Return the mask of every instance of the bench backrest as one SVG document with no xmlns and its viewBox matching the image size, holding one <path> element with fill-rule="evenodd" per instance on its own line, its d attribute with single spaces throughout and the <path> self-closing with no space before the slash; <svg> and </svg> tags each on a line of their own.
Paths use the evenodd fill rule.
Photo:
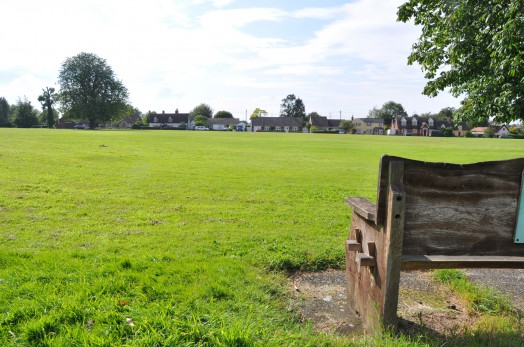
<svg viewBox="0 0 524 347">
<path fill-rule="evenodd" d="M 523 245 L 514 242 L 524 166 L 524 158 L 459 165 L 455 164 L 425 162 L 390 156 L 382 156 L 379 177 L 376 216 L 376 223 L 381 226 L 385 223 L 387 212 L 387 194 L 390 165 L 392 161 L 401 162 L 403 169 L 401 180 L 405 194 L 405 209 L 402 254 L 407 255 L 503 255 L 507 256 L 522 255 Z"/>
</svg>

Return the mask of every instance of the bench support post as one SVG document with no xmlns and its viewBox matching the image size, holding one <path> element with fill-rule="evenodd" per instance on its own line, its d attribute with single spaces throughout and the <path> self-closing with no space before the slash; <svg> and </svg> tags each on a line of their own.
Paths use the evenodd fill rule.
<svg viewBox="0 0 524 347">
<path fill-rule="evenodd" d="M 353 209 L 351 230 L 346 246 L 346 265 L 348 296 L 348 305 L 362 317 L 366 330 L 371 332 L 379 330 L 384 327 L 395 327 L 397 320 L 396 316 L 402 256 L 402 243 L 404 220 L 404 205 L 405 195 L 402 184 L 403 174 L 403 162 L 393 160 L 390 164 L 388 191 L 388 205 L 390 206 L 384 227 L 379 226 L 372 220 L 366 219 L 367 215 L 362 216 L 358 212 L 363 210 L 358 208 Z"/>
</svg>

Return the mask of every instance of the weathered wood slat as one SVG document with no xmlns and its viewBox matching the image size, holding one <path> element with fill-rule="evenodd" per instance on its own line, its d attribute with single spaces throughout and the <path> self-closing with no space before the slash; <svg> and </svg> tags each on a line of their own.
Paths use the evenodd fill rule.
<svg viewBox="0 0 524 347">
<path fill-rule="evenodd" d="M 524 268 L 524 256 L 452 256 L 430 255 L 404 255 L 402 258 L 402 270 L 435 269 L 460 268 Z"/>
<path fill-rule="evenodd" d="M 349 197 L 345 199 L 346 204 L 350 206 L 357 214 L 367 220 L 375 221 L 375 210 L 376 208 L 374 204 L 370 202 L 366 199 L 362 197 Z"/>
<path fill-rule="evenodd" d="M 524 158 L 519 159 L 463 165 L 440 163 L 431 163 L 409 160 L 404 160 L 405 168 L 403 184 L 406 194 L 406 212 L 404 232 L 403 255 L 463 255 L 524 256 L 524 245 L 514 243 L 514 236 L 516 225 L 516 216 Z"/>
</svg>

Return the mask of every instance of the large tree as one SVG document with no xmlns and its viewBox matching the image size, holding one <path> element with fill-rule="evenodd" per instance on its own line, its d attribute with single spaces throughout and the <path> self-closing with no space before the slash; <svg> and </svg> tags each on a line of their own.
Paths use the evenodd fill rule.
<svg viewBox="0 0 524 347">
<path fill-rule="evenodd" d="M 429 96 L 435 96 L 441 91 L 447 89 L 456 97 L 464 97 L 461 108 L 454 113 L 455 120 L 474 120 L 478 118 L 491 117 L 498 122 L 507 122 L 524 119 L 524 44 L 523 35 L 524 29 L 523 10 L 524 2 L 519 0 L 480 1 L 474 0 L 447 1 L 433 0 L 423 1 L 409 0 L 398 8 L 398 20 L 405 22 L 414 20 L 415 25 L 422 25 L 422 34 L 414 45 L 408 59 L 409 64 L 418 63 L 425 72 L 425 77 L 429 80 L 422 92 Z"/>
<path fill-rule="evenodd" d="M 64 116 L 71 119 L 88 120 L 90 129 L 94 129 L 98 122 L 116 121 L 125 116 L 128 111 L 128 93 L 127 89 L 121 81 L 117 79 L 111 67 L 107 64 L 105 60 L 92 53 L 81 53 L 76 56 L 66 59 L 62 66 L 59 75 L 60 92 L 59 99 Z"/>
<path fill-rule="evenodd" d="M 8 126 L 10 122 L 9 123 L 10 106 L 5 97 L 0 97 L 0 126 Z"/>
<path fill-rule="evenodd" d="M 44 112 L 46 113 L 46 122 L 49 128 L 53 128 L 55 124 L 55 117 L 53 113 L 53 109 L 52 106 L 55 102 L 54 95 L 55 89 L 53 88 L 46 87 L 46 89 L 43 89 L 43 93 L 38 97 L 38 101 L 41 103 L 43 111 Z"/>
<path fill-rule="evenodd" d="M 280 117 L 293 117 L 300 118 L 305 121 L 306 116 L 304 103 L 301 99 L 296 97 L 294 94 L 289 94 L 286 98 L 282 99 L 282 102 L 280 108 Z"/>
<path fill-rule="evenodd" d="M 406 112 L 401 104 L 393 101 L 385 102 L 381 108 L 374 107 L 371 111 L 370 109 L 369 114 L 368 114 L 370 118 L 380 118 L 384 119 L 384 124 L 389 126 L 394 118 L 398 116 L 407 116 L 407 112 Z"/>
<path fill-rule="evenodd" d="M 23 101 L 20 98 L 15 106 L 14 114 L 15 120 L 14 121 L 17 127 L 22 128 L 29 128 L 38 123 L 37 112 L 26 98 L 25 97 Z"/>
<path fill-rule="evenodd" d="M 194 119 L 195 117 L 199 115 L 203 116 L 207 118 L 212 118 L 213 116 L 213 109 L 208 105 L 204 103 L 201 103 L 201 104 L 197 106 L 191 111 L 190 112 L 190 119 Z"/>
</svg>

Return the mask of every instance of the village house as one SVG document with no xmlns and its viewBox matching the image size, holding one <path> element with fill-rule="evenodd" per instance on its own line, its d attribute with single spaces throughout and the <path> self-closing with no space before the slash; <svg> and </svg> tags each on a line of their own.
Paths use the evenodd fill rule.
<svg viewBox="0 0 524 347">
<path fill-rule="evenodd" d="M 355 134 L 384 135 L 384 120 L 381 118 L 351 118 L 354 125 L 354 130 L 353 130 Z"/>
<path fill-rule="evenodd" d="M 302 132 L 303 128 L 302 118 L 290 117 L 255 117 L 250 120 L 252 124 L 251 131 L 256 132 L 266 131 L 283 132 Z"/>
<path fill-rule="evenodd" d="M 391 129 L 396 131 L 396 134 L 401 135 L 426 136 L 442 136 L 444 128 L 448 128 L 453 129 L 453 123 L 448 120 L 444 121 L 440 120 L 435 120 L 430 117 L 419 117 L 415 116 L 411 117 L 407 117 L 397 116 L 392 120 Z M 461 125 L 461 131 L 466 132 L 465 125 Z"/>
<path fill-rule="evenodd" d="M 152 113 L 148 113 L 147 118 L 148 126 L 151 128 L 161 127 L 180 128 L 188 125 L 189 113 L 179 113 L 177 108 L 175 113 L 165 113 L 163 110 L 161 114 Z"/>
<path fill-rule="evenodd" d="M 328 119 L 327 117 L 323 116 L 315 115 L 311 115 L 309 119 L 309 122 L 313 128 L 314 126 L 316 130 L 331 131 L 335 131 L 339 129 L 340 125 L 340 120 L 336 119 Z"/>
<path fill-rule="evenodd" d="M 508 135 L 510 131 L 508 127 L 505 124 L 501 125 L 492 125 L 488 127 L 476 127 L 470 130 L 473 135 L 479 136 L 483 136 L 487 130 L 491 128 L 495 137 L 504 137 Z"/>
</svg>

